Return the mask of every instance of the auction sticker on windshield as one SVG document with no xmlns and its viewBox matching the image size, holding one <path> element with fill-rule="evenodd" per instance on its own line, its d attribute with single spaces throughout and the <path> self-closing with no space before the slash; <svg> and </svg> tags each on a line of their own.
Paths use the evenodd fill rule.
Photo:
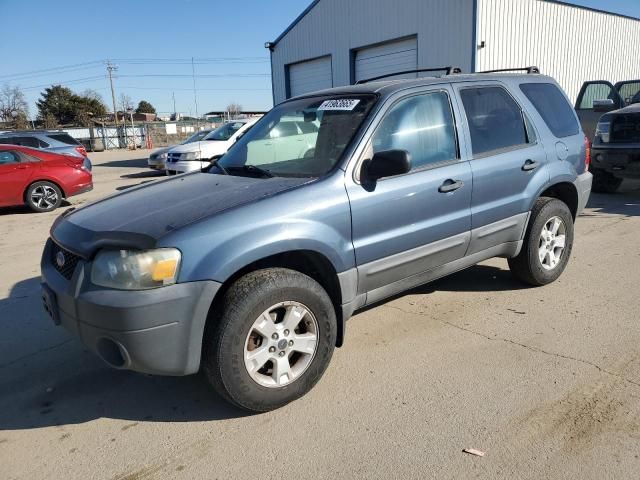
<svg viewBox="0 0 640 480">
<path fill-rule="evenodd" d="M 318 107 L 318 111 L 335 111 L 337 110 L 350 111 L 354 109 L 360 101 L 359 99 L 336 99 L 332 100 L 326 100 Z"/>
</svg>

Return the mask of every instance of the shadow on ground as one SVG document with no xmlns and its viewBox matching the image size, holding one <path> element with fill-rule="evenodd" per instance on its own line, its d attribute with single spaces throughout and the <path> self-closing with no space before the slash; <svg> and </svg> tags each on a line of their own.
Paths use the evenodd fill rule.
<svg viewBox="0 0 640 480">
<path fill-rule="evenodd" d="M 17 205 L 19 206 L 4 207 L 0 207 L 0 215 L 10 215 L 15 214 L 20 215 L 27 214 L 38 215 L 41 213 L 35 212 L 25 205 Z M 72 205 L 68 200 L 63 200 L 59 208 L 54 211 L 59 212 Z"/>
<path fill-rule="evenodd" d="M 201 374 L 184 377 L 159 377 L 111 369 L 61 327 L 55 327 L 41 308 L 39 278 L 35 277 L 15 284 L 8 297 L 0 299 L 0 402 L 0 430 L 14 430 L 83 423 L 104 417 L 127 420 L 133 423 L 146 421 L 177 422 L 205 421 L 242 417 L 246 413 L 225 403 L 208 385 Z"/>
<path fill-rule="evenodd" d="M 602 216 L 600 214 L 621 215 L 631 217 L 640 216 L 640 181 L 636 180 L 625 180 L 619 190 L 613 194 L 604 194 L 592 193 L 589 200 L 587 207 L 594 210 L 591 212 L 584 212 L 581 216 L 592 217 Z"/>
<path fill-rule="evenodd" d="M 120 160 L 116 160 L 93 164 L 97 168 L 106 167 L 132 168 L 147 168 L 147 158 L 134 158 L 136 159 Z"/>
</svg>

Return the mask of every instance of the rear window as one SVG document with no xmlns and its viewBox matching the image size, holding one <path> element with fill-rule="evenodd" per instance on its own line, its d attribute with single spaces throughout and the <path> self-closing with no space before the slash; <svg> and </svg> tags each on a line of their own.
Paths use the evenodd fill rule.
<svg viewBox="0 0 640 480">
<path fill-rule="evenodd" d="M 61 133 L 59 134 L 47 134 L 47 137 L 60 142 L 70 145 L 79 145 L 79 142 L 69 135 L 65 133 Z"/>
<path fill-rule="evenodd" d="M 525 95 L 532 103 L 551 131 L 557 138 L 562 138 L 578 134 L 580 130 L 573 110 L 560 90 L 554 84 L 548 83 L 529 83 L 525 84 L 521 84 L 520 88 Z"/>
</svg>

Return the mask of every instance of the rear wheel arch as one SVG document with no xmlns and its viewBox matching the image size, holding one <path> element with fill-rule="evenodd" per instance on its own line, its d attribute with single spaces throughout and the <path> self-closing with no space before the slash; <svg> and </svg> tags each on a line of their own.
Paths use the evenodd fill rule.
<svg viewBox="0 0 640 480">
<path fill-rule="evenodd" d="M 574 184 L 570 182 L 560 182 L 545 188 L 538 196 L 538 198 L 546 197 L 558 199 L 567 205 L 572 215 L 574 221 L 576 220 L 579 200 L 578 192 Z"/>
<path fill-rule="evenodd" d="M 23 201 L 26 202 L 27 200 L 27 193 L 32 185 L 39 182 L 46 182 L 50 183 L 54 185 L 59 189 L 61 193 L 63 198 L 67 198 L 66 192 L 59 182 L 46 178 L 36 178 L 31 181 L 25 188 L 23 192 Z"/>
</svg>

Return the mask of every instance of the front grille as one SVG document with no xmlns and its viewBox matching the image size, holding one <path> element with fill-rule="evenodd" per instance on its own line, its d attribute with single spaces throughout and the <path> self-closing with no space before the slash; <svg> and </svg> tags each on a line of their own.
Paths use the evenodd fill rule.
<svg viewBox="0 0 640 480">
<path fill-rule="evenodd" d="M 640 114 L 621 114 L 615 115 L 612 120 L 610 138 L 610 143 L 640 143 Z"/>
<path fill-rule="evenodd" d="M 69 281 L 72 277 L 77 265 L 80 260 L 80 257 L 72 253 L 53 242 L 52 241 L 51 256 L 51 262 L 55 269 L 64 277 Z"/>
</svg>

